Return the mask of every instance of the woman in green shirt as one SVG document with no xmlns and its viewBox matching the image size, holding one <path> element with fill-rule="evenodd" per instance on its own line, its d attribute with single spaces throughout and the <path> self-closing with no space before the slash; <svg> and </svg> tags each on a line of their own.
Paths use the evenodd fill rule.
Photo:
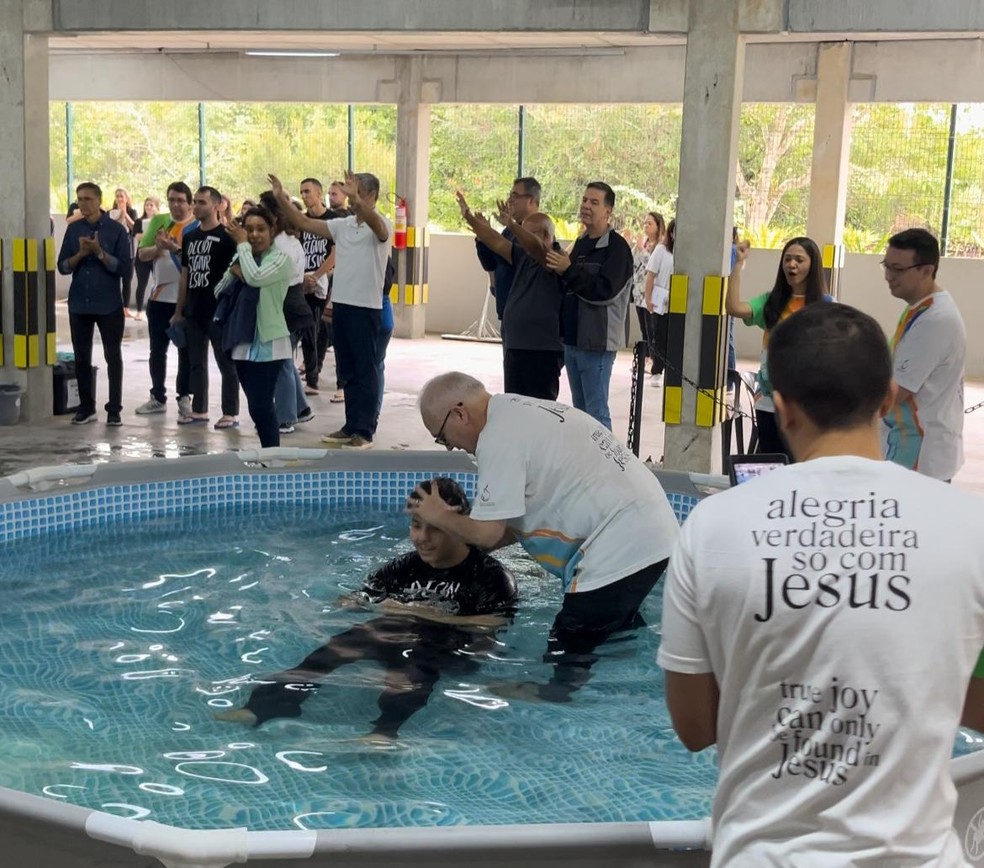
<svg viewBox="0 0 984 868">
<path fill-rule="evenodd" d="M 740 296 L 740 274 L 749 250 L 748 241 L 737 244 L 735 261 L 727 287 L 726 304 L 727 314 L 741 319 L 747 326 L 757 326 L 764 331 L 760 361 L 759 382 L 760 390 L 756 405 L 756 418 L 758 433 L 758 451 L 762 453 L 783 453 L 793 460 L 779 432 L 775 418 L 771 384 L 768 376 L 767 349 L 770 332 L 778 323 L 808 304 L 828 300 L 822 269 L 822 256 L 816 243 L 808 237 L 796 237 L 789 240 L 783 248 L 774 286 L 770 291 L 743 301 Z"/>
</svg>

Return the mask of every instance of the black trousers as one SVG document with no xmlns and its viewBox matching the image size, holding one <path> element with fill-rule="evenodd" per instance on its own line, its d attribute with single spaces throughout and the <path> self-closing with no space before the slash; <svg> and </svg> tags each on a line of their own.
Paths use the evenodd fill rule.
<svg viewBox="0 0 984 868">
<path fill-rule="evenodd" d="M 652 327 L 651 320 L 653 316 L 646 308 L 636 305 L 635 308 L 643 340 L 647 343 L 647 355 L 651 360 L 655 359 L 654 336 L 652 333 Z"/>
<path fill-rule="evenodd" d="M 153 272 L 153 262 L 145 262 L 135 258 L 133 264 L 133 269 L 137 279 L 136 288 L 136 304 L 137 312 L 143 311 L 146 291 L 150 278 Z M 125 297 L 124 303 L 129 307 L 129 292 Z"/>
<path fill-rule="evenodd" d="M 277 377 L 285 361 L 281 359 L 276 361 L 256 362 L 236 360 L 235 366 L 239 381 L 246 396 L 250 416 L 255 425 L 262 447 L 280 446 L 279 424 L 276 411 L 274 396 Z"/>
<path fill-rule="evenodd" d="M 334 303 L 333 308 L 333 317 L 336 372 L 345 397 L 345 416 L 344 433 L 351 435 L 358 434 L 368 440 L 372 440 L 377 414 L 379 384 L 378 369 L 378 335 L 380 328 L 381 310 Z"/>
<path fill-rule="evenodd" d="M 109 382 L 109 399 L 105 405 L 105 411 L 118 413 L 122 411 L 122 392 L 123 364 L 121 347 L 124 330 L 124 313 L 122 307 L 112 313 L 99 315 L 87 314 L 70 314 L 70 328 L 75 360 L 75 369 L 80 399 L 79 410 L 88 413 L 96 411 L 93 387 L 92 352 L 95 327 L 99 329 Z"/>
<path fill-rule="evenodd" d="M 584 592 L 565 595 L 562 607 L 551 628 L 544 662 L 554 663 L 554 672 L 548 684 L 540 687 L 538 691 L 544 700 L 559 702 L 569 701 L 570 695 L 585 684 L 591 677 L 590 668 L 598 658 L 593 651 L 615 633 L 641 625 L 638 613 L 642 603 L 665 572 L 669 559 L 664 559 L 602 588 Z"/>
<path fill-rule="evenodd" d="M 560 375 L 564 362 L 564 351 L 550 351 L 505 349 L 503 357 L 504 377 L 504 392 L 555 401 L 559 395 Z"/>
<path fill-rule="evenodd" d="M 667 351 L 668 331 L 668 315 L 651 313 L 646 312 L 649 322 L 649 344 L 651 348 L 651 363 L 650 374 L 663 374 L 665 367 L 665 360 Z"/>
<path fill-rule="evenodd" d="M 322 329 L 321 317 L 326 303 L 326 299 L 319 298 L 312 293 L 304 295 L 313 316 L 313 325 L 300 331 L 300 340 L 305 371 L 305 379 L 308 385 L 314 388 L 318 387 L 320 365 L 325 354 L 319 352 L 320 337 Z"/>
<path fill-rule="evenodd" d="M 147 318 L 150 347 L 149 365 L 151 380 L 151 395 L 158 401 L 162 403 L 166 402 L 166 384 L 168 348 L 171 342 L 167 334 L 171 318 L 176 310 L 176 303 L 156 301 L 150 301 L 147 306 Z M 178 366 L 175 386 L 178 397 L 190 395 L 191 389 L 187 348 L 178 348 Z"/>
<path fill-rule="evenodd" d="M 469 657 L 455 653 L 468 640 L 438 642 L 435 646 L 417 635 L 414 622 L 407 618 L 381 617 L 356 626 L 337 635 L 302 661 L 296 668 L 273 676 L 272 682 L 255 688 L 245 706 L 256 715 L 258 724 L 275 717 L 295 717 L 300 715 L 302 703 L 318 690 L 319 684 L 311 677 L 325 675 L 344 665 L 365 660 L 377 661 L 386 668 L 385 688 L 378 698 L 379 717 L 373 721 L 374 731 L 394 738 L 402 724 L 427 703 L 442 672 L 450 669 L 459 674 L 476 671 L 478 667 Z M 428 625 L 423 633 L 464 634 L 452 628 L 433 627 Z"/>
<path fill-rule="evenodd" d="M 208 350 L 210 343 L 221 377 L 221 392 L 222 414 L 228 416 L 239 416 L 239 393 L 240 385 L 235 365 L 229 356 L 222 348 L 222 326 L 211 321 L 204 322 L 191 318 L 185 318 L 184 325 L 187 343 L 190 389 L 193 396 L 192 408 L 195 413 L 207 413 L 209 402 L 209 377 Z"/>
</svg>

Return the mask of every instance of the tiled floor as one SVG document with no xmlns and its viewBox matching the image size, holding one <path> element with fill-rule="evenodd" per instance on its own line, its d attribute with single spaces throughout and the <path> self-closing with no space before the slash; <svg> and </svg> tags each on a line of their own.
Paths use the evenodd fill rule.
<svg viewBox="0 0 984 868">
<path fill-rule="evenodd" d="M 133 412 L 149 395 L 147 323 L 128 320 L 124 348 L 124 407 L 122 428 L 106 428 L 102 409 L 97 422 L 84 426 L 71 426 L 70 415 L 52 417 L 41 423 L 0 427 L 0 476 L 31 467 L 65 463 L 114 461 L 222 451 L 259 445 L 243 401 L 240 429 L 218 432 L 210 426 L 178 426 L 173 402 L 165 414 L 142 417 Z M 430 336 L 421 340 L 392 340 L 387 357 L 385 398 L 376 444 L 377 449 L 437 449 L 421 422 L 415 405 L 418 389 L 430 376 L 449 370 L 464 370 L 482 379 L 493 392 L 502 390 L 501 347 L 496 344 L 452 341 Z M 329 401 L 334 383 L 329 353 L 321 394 L 309 399 L 316 418 L 281 440 L 284 446 L 321 447 L 320 436 L 342 426 L 343 408 Z M 984 493 L 984 408 L 966 417 L 965 438 L 966 463 L 955 480 L 958 485 Z M 619 353 L 612 378 L 611 405 L 615 434 L 625 438 L 629 413 L 631 354 L 627 351 Z M 646 384 L 640 455 L 659 459 L 662 453 L 661 391 Z M 212 421 L 218 420 L 219 374 L 213 363 L 210 376 Z M 97 397 L 100 406 L 106 395 L 105 368 L 98 343 L 93 355 L 100 368 Z M 60 349 L 70 349 L 64 305 L 59 305 Z M 966 405 L 984 400 L 984 384 L 974 383 L 967 385 Z M 169 381 L 172 386 L 177 357 L 172 349 Z M 563 378 L 560 400 L 569 402 L 569 392 Z"/>
</svg>

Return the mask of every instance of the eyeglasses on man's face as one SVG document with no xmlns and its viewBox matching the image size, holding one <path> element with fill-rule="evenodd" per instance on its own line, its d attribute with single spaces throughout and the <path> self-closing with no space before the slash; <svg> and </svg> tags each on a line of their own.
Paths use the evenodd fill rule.
<svg viewBox="0 0 984 868">
<path fill-rule="evenodd" d="M 884 259 L 879 263 L 885 273 L 898 275 L 912 269 L 922 267 L 928 263 L 916 263 L 911 265 L 905 266 L 896 265 L 887 263 Z"/>
<path fill-rule="evenodd" d="M 445 448 L 450 449 L 451 447 L 445 438 L 444 430 L 454 410 L 463 405 L 460 401 L 450 409 L 446 415 L 435 437 L 435 443 Z"/>
</svg>

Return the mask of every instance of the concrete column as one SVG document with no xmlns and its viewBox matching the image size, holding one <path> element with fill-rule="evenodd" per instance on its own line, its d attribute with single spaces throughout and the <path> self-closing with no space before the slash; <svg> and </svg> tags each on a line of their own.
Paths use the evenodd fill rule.
<svg viewBox="0 0 984 868">
<path fill-rule="evenodd" d="M 46 363 L 44 334 L 46 329 L 45 305 L 44 240 L 49 235 L 49 150 L 48 41 L 46 37 L 31 35 L 30 30 L 51 30 L 50 3 L 27 0 L 23 3 L 0 3 L 0 117 L 3 121 L 0 125 L 0 187 L 3 191 L 3 206 L 0 210 L 0 240 L 3 246 L 3 331 L 5 355 L 0 382 L 18 384 L 27 389 L 21 403 L 21 420 L 34 421 L 52 415 L 52 370 Z M 37 302 L 39 355 L 34 366 L 16 367 L 14 356 L 14 284 L 12 242 L 14 238 L 36 239 L 38 243 L 38 280 L 30 292 Z"/>
<path fill-rule="evenodd" d="M 852 114 L 849 93 L 853 52 L 853 43 L 824 43 L 818 47 L 815 122 L 810 193 L 806 233 L 816 241 L 823 251 L 829 289 L 836 295 L 839 274 L 843 264 L 843 232 L 846 210 L 847 184 L 850 154 Z"/>
<path fill-rule="evenodd" d="M 706 371 L 701 370 L 701 342 L 707 340 L 707 328 L 723 329 L 722 305 L 709 315 L 705 305 L 705 277 L 716 276 L 719 291 L 722 277 L 729 273 L 740 103 L 744 68 L 744 39 L 739 35 L 738 3 L 722 3 L 717 0 L 691 0 L 685 70 L 680 173 L 674 272 L 674 282 L 682 288 L 681 274 L 687 278 L 686 308 L 683 323 L 682 383 L 677 400 L 679 422 L 670 425 L 671 371 L 665 375 L 667 421 L 665 436 L 664 466 L 670 469 L 707 472 L 720 470 L 720 424 L 698 425 L 698 395 L 693 383 L 706 381 Z M 717 388 L 703 390 L 704 396 L 717 394 L 723 384 L 723 348 L 718 345 L 716 370 L 711 373 Z M 677 304 L 677 317 L 683 314 L 682 298 Z"/>
<path fill-rule="evenodd" d="M 426 296 L 428 291 L 426 270 L 429 241 L 427 237 L 429 181 L 430 105 L 423 101 L 425 87 L 422 75 L 422 59 L 407 58 L 399 62 L 400 87 L 397 109 L 397 142 L 396 195 L 406 200 L 408 211 L 408 248 L 397 253 L 398 300 L 394 307 L 394 336 L 405 338 L 422 338 L 425 333 Z"/>
</svg>

